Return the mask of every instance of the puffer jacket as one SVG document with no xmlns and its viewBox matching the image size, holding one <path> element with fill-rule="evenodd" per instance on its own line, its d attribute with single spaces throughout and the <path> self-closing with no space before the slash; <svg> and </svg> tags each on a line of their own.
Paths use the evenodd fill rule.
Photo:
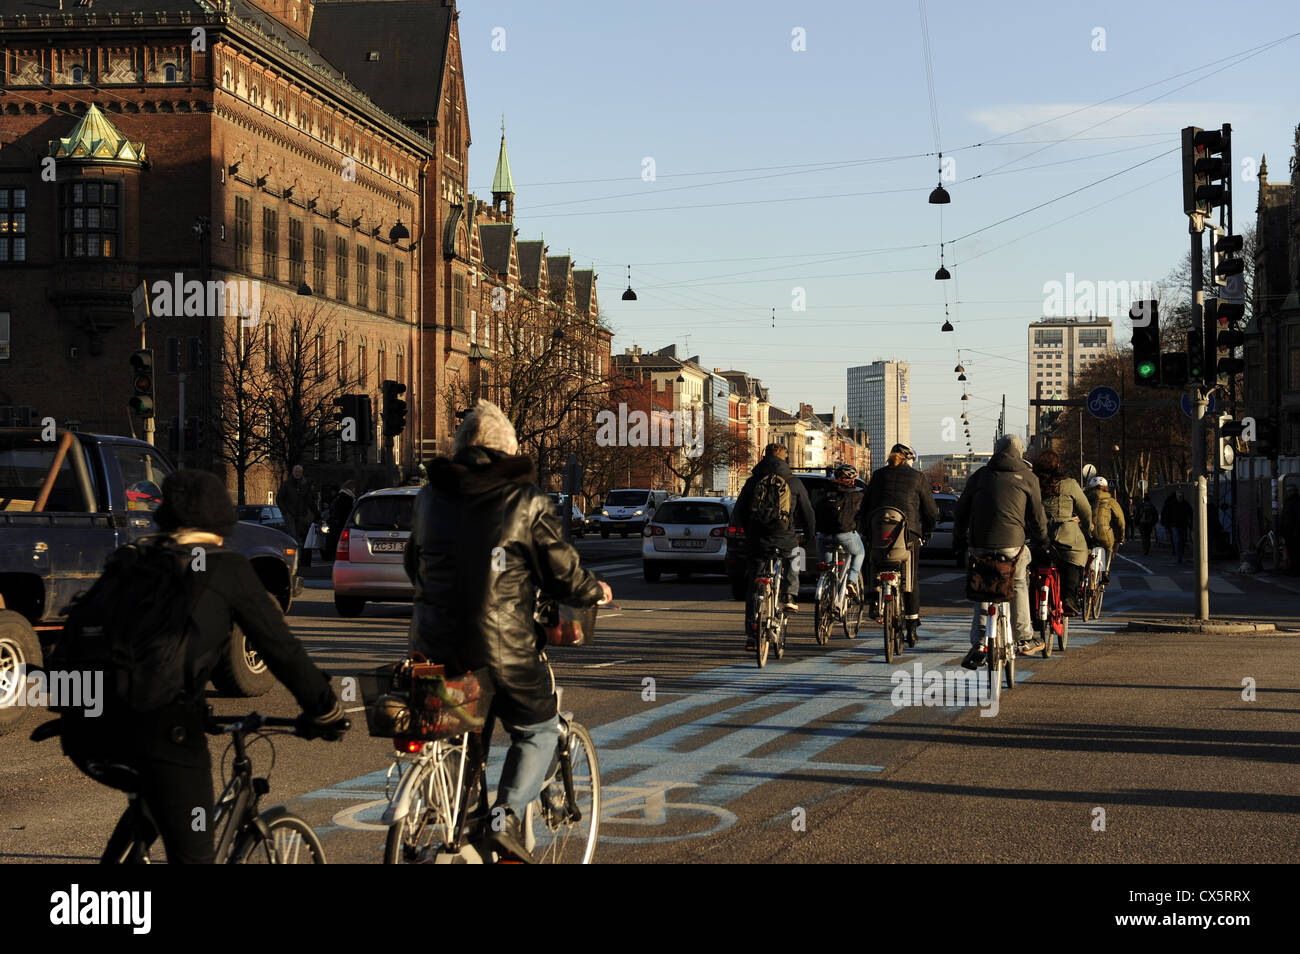
<svg viewBox="0 0 1300 954">
<path fill-rule="evenodd" d="M 763 457 L 754 467 L 739 496 L 733 511 L 733 521 L 746 531 L 746 552 L 750 558 L 759 558 L 766 549 L 776 547 L 787 553 L 797 546 L 797 529 L 803 529 L 810 548 L 817 528 L 815 516 L 807 491 L 802 482 L 794 476 L 788 463 L 775 455 Z M 768 474 L 779 474 L 790 486 L 793 510 L 790 529 L 773 533 L 766 532 L 751 521 L 753 495 L 758 481 Z"/>
<path fill-rule="evenodd" d="M 904 513 L 909 544 L 915 545 L 921 538 L 931 536 L 938 519 L 938 510 L 928 481 L 922 472 L 904 464 L 881 467 L 874 472 L 868 485 L 865 499 L 860 512 L 860 530 L 864 540 L 868 539 L 872 514 L 881 507 L 893 507 Z"/>
<path fill-rule="evenodd" d="M 492 710 L 508 724 L 534 724 L 556 716 L 554 681 L 543 651 L 544 637 L 534 621 L 537 590 L 559 602 L 576 606 L 593 606 L 603 595 L 596 577 L 581 567 L 578 552 L 563 539 L 562 526 L 551 502 L 534 483 L 534 469 L 530 459 L 473 446 L 429 466 L 429 482 L 417 496 L 404 566 L 415 587 L 410 647 L 456 672 L 488 667 L 497 688 Z"/>
<path fill-rule="evenodd" d="M 1064 477 L 1060 480 L 1057 495 L 1049 497 L 1044 490 L 1042 498 L 1044 511 L 1048 524 L 1048 534 L 1058 557 L 1075 566 L 1085 566 L 1089 550 L 1086 536 L 1091 532 L 1092 510 L 1082 488 L 1073 478 Z M 1073 519 L 1076 515 L 1079 519 L 1077 524 Z"/>
<path fill-rule="evenodd" d="M 1093 525 L 1092 538 L 1096 544 L 1109 550 L 1115 549 L 1125 538 L 1126 524 L 1121 506 L 1110 494 L 1108 490 L 1097 488 L 1092 499 L 1093 513 Z"/>
<path fill-rule="evenodd" d="M 994 454 L 988 464 L 972 473 L 957 503 L 954 521 L 954 544 L 977 549 L 1020 548 L 1027 540 L 1043 551 L 1047 548 L 1046 518 L 1042 503 L 1038 481 L 1031 468 L 1022 458 L 1004 453 Z"/>
</svg>

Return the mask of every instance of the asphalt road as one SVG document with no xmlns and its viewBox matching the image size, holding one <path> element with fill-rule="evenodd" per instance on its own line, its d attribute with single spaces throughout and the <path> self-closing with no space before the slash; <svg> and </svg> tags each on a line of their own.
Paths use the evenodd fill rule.
<svg viewBox="0 0 1300 954">
<path fill-rule="evenodd" d="M 591 730 L 599 752 L 604 799 L 597 862 L 867 861 L 1186 862 L 1292 861 L 1300 851 L 1300 732 L 1300 584 L 1213 572 L 1213 612 L 1275 621 L 1298 632 L 1233 638 L 1127 633 L 1128 618 L 1189 615 L 1191 574 L 1162 555 L 1117 560 L 1102 621 L 1073 625 L 1068 653 L 1017 660 L 1020 683 L 996 707 L 944 696 L 927 673 L 958 673 L 970 619 L 960 574 L 948 561 L 923 564 L 924 627 L 918 648 L 887 666 L 876 627 L 819 648 L 812 636 L 811 592 L 806 588 L 785 659 L 760 670 L 742 648 L 742 610 L 722 577 L 641 581 L 637 538 L 579 541 L 583 558 L 613 585 L 617 606 L 601 611 L 596 645 L 551 653 L 565 704 Z M 0 862 L 93 861 L 124 804 L 124 797 L 84 778 L 62 757 L 57 744 L 10 736 L 0 742 Z M 338 744 L 278 737 L 268 805 L 286 801 L 317 828 L 332 863 L 380 861 L 385 832 L 378 826 L 390 744 L 365 735 L 363 712 L 355 711 L 357 729 Z M 337 617 L 327 580 L 312 581 L 292 610 L 290 623 L 319 665 L 340 679 L 403 654 L 410 606 L 372 605 L 356 620 Z M 293 715 L 293 701 L 279 687 L 258 700 L 215 700 L 217 711 Z M 262 743 L 251 751 L 259 775 L 268 767 L 270 750 Z"/>
</svg>

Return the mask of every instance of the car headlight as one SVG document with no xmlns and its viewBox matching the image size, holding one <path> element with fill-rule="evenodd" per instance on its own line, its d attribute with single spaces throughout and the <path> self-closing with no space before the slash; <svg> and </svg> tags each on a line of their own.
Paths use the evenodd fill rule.
<svg viewBox="0 0 1300 954">
<path fill-rule="evenodd" d="M 609 516 L 608 510 L 604 509 L 601 510 L 601 515 L 604 516 Z"/>
<path fill-rule="evenodd" d="M 643 514 L 643 510 L 636 510 L 633 515 L 635 516 L 639 516 Z"/>
</svg>

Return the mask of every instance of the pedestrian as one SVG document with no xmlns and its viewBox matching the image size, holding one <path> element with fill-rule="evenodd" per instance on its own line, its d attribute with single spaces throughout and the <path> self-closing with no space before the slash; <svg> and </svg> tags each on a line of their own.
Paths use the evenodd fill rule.
<svg viewBox="0 0 1300 954">
<path fill-rule="evenodd" d="M 550 499 L 537 487 L 535 466 L 527 456 L 519 455 L 515 430 L 498 407 L 480 399 L 454 434 L 454 457 L 431 462 L 428 482 L 416 497 L 403 567 L 415 587 L 410 647 L 455 673 L 488 668 L 495 688 L 490 714 L 502 722 L 512 742 L 504 758 L 489 838 L 498 849 L 530 861 L 522 820 L 529 805 L 541 794 L 560 735 L 554 675 L 536 636 L 535 618 L 538 596 L 580 608 L 610 603 L 611 588 L 581 566 L 579 553 L 567 543 Z"/>
<path fill-rule="evenodd" d="M 1280 517 L 1280 530 L 1286 549 L 1291 574 L 1300 574 L 1300 487 L 1290 483 L 1284 491 L 1284 500 Z"/>
<path fill-rule="evenodd" d="M 1054 563 L 1059 571 L 1063 604 L 1068 615 L 1081 614 L 1080 586 L 1089 551 L 1087 539 L 1092 527 L 1093 513 L 1082 487 L 1065 473 L 1055 451 L 1045 449 L 1035 460 L 1033 470 L 1039 482 L 1043 506 L 1048 525 L 1048 536 L 1053 546 Z"/>
<path fill-rule="evenodd" d="M 1144 494 L 1142 502 L 1138 509 L 1137 523 L 1142 539 L 1143 556 L 1150 555 L 1151 540 L 1154 529 L 1159 521 L 1159 514 L 1151 500 L 1149 494 Z"/>
<path fill-rule="evenodd" d="M 329 531 L 328 538 L 328 548 L 331 558 L 335 553 L 345 524 L 355 504 L 357 483 L 355 479 L 348 479 L 343 484 L 331 503 L 328 520 Z"/>
<path fill-rule="evenodd" d="M 314 503 L 312 487 L 304 478 L 304 470 L 301 464 L 294 464 L 290 475 L 281 485 L 276 496 L 276 503 L 285 518 L 289 533 L 293 536 L 301 548 L 312 523 L 319 517 L 319 511 Z"/>
<path fill-rule="evenodd" d="M 1017 652 L 1032 652 L 1036 641 L 1031 618 L 1027 571 L 1032 555 L 1030 547 L 1045 559 L 1049 549 L 1046 518 L 1038 479 L 1023 458 L 1025 444 L 1017 434 L 1008 434 L 998 440 L 990 462 L 972 474 L 957 504 L 954 519 L 954 546 L 960 549 L 964 544 L 969 558 L 997 555 L 1015 558 L 1013 599 L 1011 605 Z M 982 633 L 987 604 L 976 602 L 970 632 L 971 650 L 961 664 L 968 669 L 979 669 L 987 660 L 987 634 Z"/>
<path fill-rule="evenodd" d="M 1182 490 L 1177 490 L 1166 501 L 1161 514 L 1161 524 L 1169 531 L 1177 564 L 1183 564 L 1188 533 L 1192 525 L 1192 508 L 1185 500 Z"/>
</svg>

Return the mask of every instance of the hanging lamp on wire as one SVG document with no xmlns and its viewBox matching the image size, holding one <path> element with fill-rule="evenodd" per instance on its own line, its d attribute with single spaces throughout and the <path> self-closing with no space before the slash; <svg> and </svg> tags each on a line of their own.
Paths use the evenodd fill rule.
<svg viewBox="0 0 1300 954">
<path fill-rule="evenodd" d="M 960 348 L 958 354 L 958 362 L 954 369 L 954 373 L 964 373 L 965 369 L 961 362 L 960 355 Z"/>
<path fill-rule="evenodd" d="M 637 301 L 637 296 L 633 290 L 630 281 L 630 263 L 627 267 L 628 275 L 628 286 L 620 299 L 624 301 Z"/>
<path fill-rule="evenodd" d="M 941 328 L 941 332 L 953 332 L 954 328 L 949 319 L 948 312 L 948 307 L 945 303 L 945 320 Z"/>
<path fill-rule="evenodd" d="M 938 154 L 939 164 L 939 182 L 935 188 L 930 194 L 928 200 L 929 204 L 949 204 L 951 201 L 950 195 L 942 185 L 943 167 L 943 156 L 941 152 Z"/>
<path fill-rule="evenodd" d="M 967 377 L 964 373 L 959 375 L 957 379 L 959 382 L 963 382 L 967 381 Z"/>
<path fill-rule="evenodd" d="M 946 244 L 941 242 L 941 263 L 939 268 L 935 274 L 935 280 L 947 280 L 951 279 L 951 273 L 946 268 L 944 264 L 944 245 Z"/>
</svg>

